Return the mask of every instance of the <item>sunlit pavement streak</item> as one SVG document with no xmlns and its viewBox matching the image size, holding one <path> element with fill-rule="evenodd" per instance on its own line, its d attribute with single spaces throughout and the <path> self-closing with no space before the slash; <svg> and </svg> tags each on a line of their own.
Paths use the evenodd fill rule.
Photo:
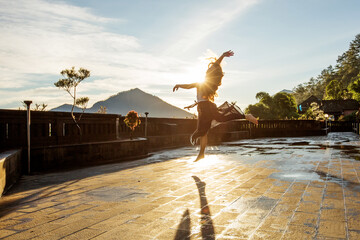
<svg viewBox="0 0 360 240">
<path fill-rule="evenodd" d="M 106 165 L 71 171 L 31 176 L 24 176 L 16 186 L 0 200 L 0 239 L 7 239 L 360 239 L 360 183 L 359 179 L 360 165 L 360 144 L 359 137 L 350 133 L 334 133 L 321 137 L 253 139 L 227 143 L 208 149 L 206 158 L 194 163 L 197 152 L 194 147 L 158 152 L 146 159 L 116 164 Z"/>
</svg>

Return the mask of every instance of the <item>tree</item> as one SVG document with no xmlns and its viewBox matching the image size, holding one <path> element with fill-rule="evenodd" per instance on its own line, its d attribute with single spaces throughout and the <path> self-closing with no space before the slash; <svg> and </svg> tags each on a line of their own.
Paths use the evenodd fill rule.
<svg viewBox="0 0 360 240">
<path fill-rule="evenodd" d="M 251 104 L 245 109 L 245 113 L 247 114 L 251 114 L 256 117 L 262 119 L 274 119 L 274 117 L 269 107 L 265 105 L 262 103 L 257 103 L 253 105 Z"/>
<path fill-rule="evenodd" d="M 297 102 L 301 103 L 302 102 L 307 99 L 307 98 L 311 96 L 311 93 L 308 93 L 306 87 L 305 88 L 304 84 L 300 84 L 294 88 L 293 89 L 293 94 Z"/>
<path fill-rule="evenodd" d="M 356 80 L 351 83 L 348 87 L 349 92 L 353 93 L 352 94 L 353 99 L 358 100 L 356 101 L 360 101 L 360 73 L 359 73 Z"/>
<path fill-rule="evenodd" d="M 271 96 L 268 93 L 264 92 L 258 92 L 256 95 L 256 99 L 260 102 L 253 105 L 249 105 L 245 110 L 246 115 L 247 114 L 251 114 L 261 119 L 276 119 L 276 117 L 272 111 L 271 110 L 273 107 L 273 100 Z"/>
<path fill-rule="evenodd" d="M 276 94 L 273 96 L 274 111 L 276 114 L 278 119 L 285 119 L 298 118 L 296 99 L 290 94 L 284 92 L 280 92 Z"/>
<path fill-rule="evenodd" d="M 260 92 L 256 94 L 256 97 L 260 102 L 253 105 L 249 105 L 245 110 L 247 114 L 249 113 L 261 119 L 285 119 L 296 118 L 298 117 L 296 101 L 293 95 L 284 92 L 280 92 L 276 94 L 272 97 L 268 93 L 264 92 Z"/>
<path fill-rule="evenodd" d="M 98 113 L 102 114 L 106 114 L 107 112 L 107 108 L 104 106 L 100 106 L 100 107 L 97 112 Z"/>
<path fill-rule="evenodd" d="M 76 71 L 74 66 L 70 69 L 66 69 L 61 71 L 61 74 L 64 78 L 58 80 L 58 82 L 54 83 L 55 86 L 68 92 L 71 97 L 72 97 L 73 101 L 71 113 L 71 116 L 74 122 L 78 128 L 79 130 L 80 135 L 82 135 L 81 129 L 78 123 L 80 120 L 86 108 L 89 98 L 87 97 L 77 98 L 76 92 L 77 90 L 78 85 L 85 79 L 89 77 L 90 77 L 90 71 L 86 69 L 82 68 Z M 75 106 L 80 106 L 83 110 L 78 119 L 76 119 L 76 118 L 73 111 Z"/>
<path fill-rule="evenodd" d="M 352 42 L 351 42 L 348 50 L 340 56 L 338 58 L 336 67 L 337 69 L 337 74 L 339 77 L 338 81 L 341 81 L 344 86 L 348 86 L 351 83 L 356 80 L 356 78 L 360 71 L 360 34 L 358 34 Z"/>
<path fill-rule="evenodd" d="M 308 82 L 303 84 L 299 84 L 298 86 L 293 89 L 293 95 L 298 103 L 302 102 L 308 98 L 313 95 L 320 99 L 322 99 L 325 91 L 325 86 L 324 82 L 319 79 L 323 77 L 322 76 L 318 76 L 318 78 L 311 78 Z"/>
<path fill-rule="evenodd" d="M 332 80 L 328 85 L 327 83 L 326 90 L 326 94 L 325 99 L 328 100 L 337 100 L 342 99 L 342 88 L 341 83 L 337 80 Z"/>
<path fill-rule="evenodd" d="M 257 100 L 262 103 L 268 105 L 272 104 L 272 99 L 270 95 L 268 93 L 264 92 L 258 92 L 255 97 L 256 97 Z"/>
<path fill-rule="evenodd" d="M 40 104 L 35 103 L 35 106 L 34 111 L 47 111 L 45 110 L 48 105 L 44 103 Z"/>
<path fill-rule="evenodd" d="M 326 83 L 327 84 L 333 80 L 337 79 L 337 73 L 331 64 L 327 69 L 322 70 L 320 75 L 318 75 L 317 80 L 323 83 L 323 86 L 326 87 Z"/>
<path fill-rule="evenodd" d="M 46 111 L 46 108 L 48 105 L 44 103 L 41 104 L 35 103 L 35 107 L 31 110 L 36 111 Z M 27 110 L 27 106 L 25 102 L 23 101 L 21 101 L 22 104 L 25 110 Z M 23 109 L 19 107 L 19 110 L 23 110 Z"/>
</svg>

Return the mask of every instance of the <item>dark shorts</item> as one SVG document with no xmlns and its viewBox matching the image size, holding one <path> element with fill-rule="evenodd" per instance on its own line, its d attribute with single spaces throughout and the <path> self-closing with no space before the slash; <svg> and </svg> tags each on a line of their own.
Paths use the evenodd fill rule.
<svg viewBox="0 0 360 240">
<path fill-rule="evenodd" d="M 214 119 L 218 122 L 226 122 L 231 120 L 244 118 L 244 115 L 238 113 L 238 112 L 234 113 L 230 113 L 224 114 L 225 113 L 220 113 L 215 103 L 208 101 L 202 101 L 204 102 L 199 102 L 197 107 L 198 113 L 197 129 L 196 130 L 192 135 L 192 139 L 197 139 L 198 137 L 205 136 L 208 132 L 211 127 L 211 124 Z M 229 112 L 232 109 L 228 109 Z"/>
<path fill-rule="evenodd" d="M 203 136 L 207 134 L 211 126 L 211 123 L 214 118 L 215 120 L 215 115 L 217 112 L 217 108 L 215 104 L 209 101 L 202 101 L 204 102 L 199 102 L 197 107 L 198 113 L 197 129 L 194 133 L 198 132 L 197 135 L 199 136 Z"/>
</svg>

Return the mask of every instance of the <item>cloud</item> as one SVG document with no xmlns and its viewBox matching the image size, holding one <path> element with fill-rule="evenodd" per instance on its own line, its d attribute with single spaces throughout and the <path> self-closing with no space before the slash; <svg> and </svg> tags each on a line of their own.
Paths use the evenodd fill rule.
<svg viewBox="0 0 360 240">
<path fill-rule="evenodd" d="M 108 60 L 113 53 L 124 51 L 132 51 L 140 46 L 137 39 L 133 36 L 121 35 L 109 32 L 101 25 L 115 20 L 100 17 L 93 15 L 87 8 L 81 8 L 61 3 L 51 3 L 39 0 L 29 1 L 0 1 L 0 29 L 2 36 L 0 39 L 0 65 L 3 71 L 0 76 L 3 82 L 8 79 L 14 72 L 22 74 L 33 73 L 51 74 L 58 73 L 61 68 L 74 64 L 94 65 L 98 62 Z M 20 80 L 21 75 L 15 76 L 16 80 Z M 6 85 L 2 82 L 1 86 Z"/>
<path fill-rule="evenodd" d="M 188 98 L 194 93 L 178 94 L 178 98 L 172 95 L 172 87 L 175 83 L 201 81 L 208 64 L 202 60 L 207 56 L 215 55 L 209 50 L 199 59 L 189 60 L 181 60 L 170 54 L 163 53 L 155 55 L 145 49 L 138 38 L 134 36 L 112 32 L 109 25 L 115 23 L 120 25 L 128 23 L 126 19 L 117 19 L 102 17 L 95 14 L 89 8 L 77 7 L 61 1 L 34 0 L 30 1 L 24 0 L 12 1 L 0 0 L 0 91 L 2 98 L 0 108 L 17 108 L 24 99 L 30 99 L 37 103 L 45 102 L 51 109 L 63 103 L 70 103 L 71 99 L 66 92 L 58 89 L 53 85 L 60 77 L 60 71 L 71 66 L 88 68 L 91 72 L 91 78 L 85 80 L 79 87 L 79 96 L 90 96 L 90 105 L 120 91 L 138 87 L 150 93 L 155 93 L 174 104 L 179 103 Z M 178 34 L 176 43 L 166 49 L 173 50 L 184 48 L 189 48 L 220 28 L 255 2 L 238 0 L 223 4 L 223 8 L 207 9 L 206 14 L 198 13 L 187 21 L 178 24 L 187 30 Z M 191 24 L 191 19 L 196 20 L 197 25 Z"/>
<path fill-rule="evenodd" d="M 180 29 L 174 39 L 176 39 L 172 45 L 165 51 L 169 54 L 175 54 L 180 52 L 184 52 L 190 49 L 194 46 L 199 43 L 211 34 L 215 32 L 247 10 L 252 6 L 258 2 L 257 0 L 233 0 L 231 1 L 221 1 L 221 6 L 215 6 L 209 2 L 205 5 L 201 5 L 201 9 L 198 9 L 195 14 L 187 19 L 183 19 L 182 29 Z"/>
<path fill-rule="evenodd" d="M 136 75 L 131 73 L 131 69 L 140 66 L 145 66 L 157 68 L 161 61 L 155 59 L 151 55 L 137 52 L 141 47 L 137 38 L 133 36 L 112 33 L 106 29 L 106 24 L 114 22 L 121 24 L 126 20 L 113 19 L 96 16 L 88 9 L 74 6 L 61 2 L 49 2 L 41 0 L 27 1 L 0 1 L 0 30 L 1 34 L 0 43 L 0 88 L 6 101 L 2 101 L 0 107 L 13 106 L 22 99 L 24 95 L 34 99 L 44 93 L 40 90 L 45 87 L 58 91 L 53 85 L 60 76 L 60 71 L 71 66 L 84 67 L 92 70 L 92 76 L 99 76 L 123 79 L 127 76 Z M 34 86 L 34 78 L 44 75 L 54 78 L 45 79 Z M 57 97 L 43 95 L 43 101 L 52 102 Z M 104 85 L 102 91 L 110 89 Z"/>
</svg>

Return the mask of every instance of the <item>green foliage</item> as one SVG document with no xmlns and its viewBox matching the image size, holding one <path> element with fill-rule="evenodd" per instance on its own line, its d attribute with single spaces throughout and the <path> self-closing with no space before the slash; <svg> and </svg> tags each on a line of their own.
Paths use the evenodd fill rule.
<svg viewBox="0 0 360 240">
<path fill-rule="evenodd" d="M 75 101 L 76 106 L 78 106 L 83 109 L 83 111 L 85 110 L 89 101 L 89 98 L 87 97 L 83 97 L 76 99 L 76 103 Z"/>
<path fill-rule="evenodd" d="M 275 110 L 274 108 L 276 114 L 279 119 L 286 119 L 297 118 L 298 116 L 297 110 L 297 106 L 295 98 L 290 94 L 282 92 L 278 92 L 273 98 L 274 106 Z"/>
<path fill-rule="evenodd" d="M 63 77 L 66 77 L 62 79 L 58 79 L 60 80 L 54 84 L 57 87 L 62 88 L 67 91 L 70 95 L 72 95 L 71 90 L 72 88 L 76 89 L 77 86 L 85 79 L 89 77 L 90 77 L 90 71 L 86 69 L 82 68 L 81 68 L 77 71 L 76 72 L 75 67 L 70 68 L 72 69 L 67 69 L 63 70 L 60 72 Z"/>
<path fill-rule="evenodd" d="M 298 86 L 293 89 L 293 94 L 295 98 L 297 103 L 301 103 L 302 102 L 308 98 L 313 95 L 319 99 L 323 99 L 324 95 L 324 89 L 326 85 L 323 81 L 319 80 L 320 79 L 311 78 L 308 83 L 300 84 Z"/>
<path fill-rule="evenodd" d="M 326 95 L 325 99 L 328 100 L 338 100 L 342 99 L 342 87 L 339 81 L 337 80 L 332 80 L 328 85 L 327 83 L 326 90 Z"/>
<path fill-rule="evenodd" d="M 253 105 L 250 104 L 245 110 L 245 113 L 248 114 L 252 114 L 252 115 L 261 119 L 275 119 L 275 118 L 269 107 L 262 103 L 257 103 Z"/>
<path fill-rule="evenodd" d="M 358 101 L 360 101 L 360 73 L 359 73 L 356 80 L 349 84 L 348 89 L 350 93 L 351 91 L 353 98 L 354 99 Z"/>
<path fill-rule="evenodd" d="M 305 113 L 300 116 L 299 119 L 316 120 L 323 120 L 325 119 L 325 115 L 323 111 L 321 110 L 320 109 L 319 105 L 315 102 L 314 102 L 310 104 L 310 106 Z"/>
<path fill-rule="evenodd" d="M 359 99 L 359 91 L 355 92 L 349 89 L 351 84 L 356 80 L 359 79 L 360 67 L 360 35 L 359 33 L 351 43 L 348 50 L 338 57 L 336 67 L 330 66 L 322 71 L 316 78 L 311 78 L 308 83 L 300 84 L 293 89 L 294 95 L 298 103 L 302 102 L 312 95 L 313 95 L 320 99 L 326 98 L 327 99 L 351 99 L 349 98 Z"/>
<path fill-rule="evenodd" d="M 256 97 L 260 102 L 253 105 L 249 105 L 245 110 L 245 113 L 255 115 L 253 116 L 258 117 L 261 119 L 292 119 L 298 117 L 297 108 L 296 102 L 294 97 L 290 94 L 282 92 L 277 93 L 272 98 L 268 93 L 264 92 L 260 92 L 256 94 Z"/>
</svg>

